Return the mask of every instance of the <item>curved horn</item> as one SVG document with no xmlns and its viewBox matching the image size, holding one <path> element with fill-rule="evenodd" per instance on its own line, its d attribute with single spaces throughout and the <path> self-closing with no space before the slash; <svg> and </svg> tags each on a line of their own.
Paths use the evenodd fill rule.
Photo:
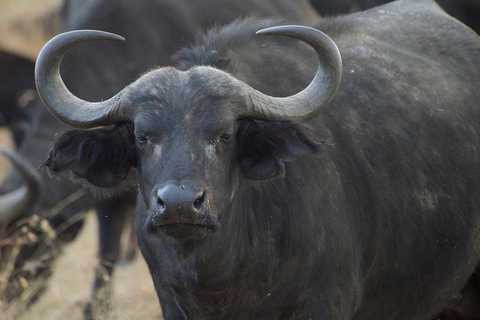
<svg viewBox="0 0 480 320">
<path fill-rule="evenodd" d="M 268 96 L 250 87 L 246 89 L 251 99 L 251 104 L 246 112 L 240 116 L 268 120 L 281 120 L 304 121 L 311 119 L 320 113 L 332 98 L 336 92 L 340 84 L 342 73 L 342 62 L 340 53 L 335 43 L 327 35 L 316 29 L 303 26 L 279 26 L 260 30 L 255 34 L 260 35 L 281 35 L 301 40 L 310 45 L 316 52 L 320 63 L 318 69 L 314 78 L 308 86 L 300 92 L 294 95 L 281 98 Z"/>
<path fill-rule="evenodd" d="M 124 120 L 128 120 L 128 115 L 124 114 L 119 108 L 120 104 L 121 92 L 106 101 L 98 102 L 88 102 L 78 98 L 67 89 L 61 78 L 59 70 L 61 59 L 68 49 L 81 43 L 99 40 L 112 40 L 121 41 L 125 39 L 121 36 L 106 32 L 93 30 L 78 30 L 60 34 L 49 41 L 43 48 L 39 54 L 35 68 L 35 79 L 38 93 L 41 99 L 49 111 L 57 118 L 61 121 L 71 126 L 78 128 L 88 128 L 113 124 Z"/>
<path fill-rule="evenodd" d="M 39 199 L 41 191 L 41 177 L 39 175 L 28 161 L 19 155 L 0 147 L 0 153 L 6 156 L 19 171 L 25 180 L 26 184 L 19 188 L 6 194 L 0 196 L 0 223 L 1 223 L 7 220 L 11 221 L 16 218 L 25 214 Z"/>
</svg>

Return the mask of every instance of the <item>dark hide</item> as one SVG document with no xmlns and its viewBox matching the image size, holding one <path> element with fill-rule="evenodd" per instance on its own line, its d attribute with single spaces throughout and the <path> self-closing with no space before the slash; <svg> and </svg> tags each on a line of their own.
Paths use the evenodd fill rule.
<svg viewBox="0 0 480 320">
<path fill-rule="evenodd" d="M 312 5 L 322 16 L 327 17 L 354 12 L 361 10 L 366 10 L 392 1 L 390 0 L 311 0 Z M 437 0 L 436 2 L 448 13 L 464 23 L 475 31 L 480 34 L 480 0 Z"/>
<path fill-rule="evenodd" d="M 325 143 L 315 143 L 306 131 L 305 127 L 289 123 L 272 122 L 274 123 L 251 120 L 249 121 L 245 120 L 240 123 L 237 138 L 239 145 L 239 149 L 238 153 L 243 174 L 248 178 L 254 180 L 261 180 L 271 178 L 277 176 L 284 176 L 285 172 L 285 162 L 291 162 L 297 155 L 307 152 L 315 153 L 319 147 Z"/>
<path fill-rule="evenodd" d="M 254 14 L 260 16 L 279 16 L 297 22 L 313 22 L 319 17 L 306 0 L 208 0 L 166 0 L 110 0 L 88 1 L 66 0 L 61 14 L 64 31 L 79 29 L 99 29 L 122 34 L 128 40 L 122 44 L 100 42 L 79 46 L 67 54 L 62 61 L 62 75 L 70 90 L 84 99 L 97 101 L 110 97 L 141 74 L 155 66 L 172 64 L 171 57 L 183 44 L 192 41 L 198 32 L 212 26 L 227 23 L 238 17 Z M 107 190 L 101 187 L 93 188 L 101 197 L 96 197 L 87 190 L 83 190 L 82 185 L 66 179 L 51 179 L 44 173 L 45 187 L 48 191 L 31 213 L 46 218 L 57 228 L 67 221 L 75 221 L 75 232 L 68 228 L 65 232 L 72 231 L 70 239 L 75 238 L 83 222 L 82 214 L 92 208 L 96 209 L 100 227 L 100 247 L 98 255 L 101 265 L 98 269 L 91 300 L 104 301 L 109 300 L 100 293 L 106 285 L 105 280 L 111 278 L 113 268 L 121 253 L 119 243 L 123 227 L 133 216 L 136 192 L 132 191 L 125 194 L 125 190 L 135 190 L 137 184 L 129 184 L 135 177 L 131 176 L 115 187 Z M 38 99 L 33 104 L 34 112 L 24 133 L 25 139 L 18 151 L 37 166 L 50 148 L 52 139 L 69 128 L 52 117 Z M 11 172 L 0 188 L 2 193 L 15 189 L 21 184 L 21 179 L 16 172 Z M 116 154 L 104 153 L 104 147 L 111 151 L 110 145 L 107 141 L 103 146 L 97 145 L 96 152 L 101 149 L 99 154 L 111 157 L 107 162 L 119 160 Z M 114 184 L 125 172 L 114 172 L 109 183 L 101 179 L 95 182 L 102 186 Z M 82 176 L 93 178 L 97 176 L 84 167 L 76 166 L 76 173 L 84 172 Z M 59 213 L 53 209 L 65 199 L 72 200 Z M 92 318 L 92 306 L 88 303 L 85 314 L 86 318 Z M 113 199 L 104 198 L 113 194 Z M 33 70 L 30 77 L 33 84 Z M 107 270 L 106 276 L 101 270 Z"/>
<path fill-rule="evenodd" d="M 447 15 L 432 1 L 401 0 L 369 11 L 318 22 L 314 27 L 325 32 L 337 43 L 343 58 L 343 78 L 340 90 L 323 113 L 307 123 L 313 133 L 302 124 L 262 123 L 252 119 L 236 119 L 232 107 L 244 108 L 230 77 L 215 68 L 197 66 L 199 62 L 222 69 L 266 93 L 277 96 L 288 95 L 302 89 L 310 80 L 318 63 L 307 48 L 291 40 L 254 36 L 255 31 L 273 22 L 248 19 L 211 32 L 198 45 L 178 53 L 179 69 L 161 68 L 148 73 L 126 88 L 122 97 L 124 102 L 136 106 L 133 122 L 136 139 L 136 169 L 139 179 L 136 224 L 139 244 L 151 272 L 165 319 L 282 319 L 429 320 L 447 308 L 450 314 L 465 316 L 479 314 L 477 296 L 469 291 L 478 289 L 478 278 L 472 277 L 480 261 L 480 232 L 479 133 L 480 38 L 475 33 Z M 169 188 L 179 190 L 196 187 L 200 191 L 202 203 L 194 208 L 219 226 L 199 239 L 201 224 L 187 216 L 181 202 L 178 210 L 169 211 L 170 218 L 182 219 L 174 236 L 164 231 L 172 226 L 158 223 L 164 211 L 163 192 Z M 321 154 L 310 154 L 323 145 L 328 147 Z M 469 306 L 469 311 L 454 307 Z"/>
</svg>

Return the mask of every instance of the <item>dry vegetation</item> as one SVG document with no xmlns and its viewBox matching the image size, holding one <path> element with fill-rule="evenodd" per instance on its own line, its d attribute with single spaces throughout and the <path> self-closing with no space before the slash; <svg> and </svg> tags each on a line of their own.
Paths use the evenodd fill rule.
<svg viewBox="0 0 480 320">
<path fill-rule="evenodd" d="M 66 247 L 60 258 L 56 260 L 53 266 L 53 275 L 48 282 L 48 288 L 36 304 L 30 307 L 25 306 L 24 299 L 20 299 L 9 305 L 0 305 L 0 320 L 20 319 L 25 320 L 55 320 L 66 319 L 73 320 L 83 318 L 81 313 L 84 302 L 88 299 L 94 274 L 94 269 L 97 264 L 96 252 L 97 248 L 97 225 L 93 212 L 88 212 L 86 220 L 86 225 L 74 243 Z M 46 40 L 55 33 L 58 22 L 54 17 L 61 0 L 0 0 L 0 48 L 34 59 Z M 139 254 L 133 263 L 118 268 L 114 276 L 114 309 L 109 319 L 161 319 L 161 313 L 151 279 L 145 263 Z M 5 129 L 0 129 L 0 145 L 12 149 L 13 145 L 9 134 Z M 0 156 L 0 182 L 9 168 L 8 162 Z M 35 288 L 35 284 L 24 284 L 26 288 L 25 297 Z M 42 21 L 50 22 L 42 27 Z"/>
<path fill-rule="evenodd" d="M 42 320 L 46 319 L 57 320 L 70 319 L 68 320 L 82 319 L 82 308 L 90 293 L 90 287 L 93 281 L 93 271 L 96 264 L 96 219 L 90 212 L 87 216 L 87 223 L 79 237 L 73 244 L 68 246 L 62 256 L 54 263 L 54 274 L 48 284 L 48 289 L 38 302 L 24 312 L 19 318 L 23 320 Z M 114 276 L 114 311 L 109 319 L 161 319 L 161 313 L 146 264 L 140 256 L 135 261 L 118 269 Z M 8 307 L 0 318 L 6 320 L 15 319 L 11 315 L 25 308 L 21 301 Z"/>
</svg>

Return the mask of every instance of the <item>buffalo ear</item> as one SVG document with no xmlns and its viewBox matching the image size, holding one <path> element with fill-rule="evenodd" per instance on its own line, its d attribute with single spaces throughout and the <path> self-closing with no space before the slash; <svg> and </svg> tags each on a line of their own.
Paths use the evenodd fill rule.
<svg viewBox="0 0 480 320">
<path fill-rule="evenodd" d="M 239 151 L 241 166 L 243 172 L 246 177 L 253 180 L 262 180 L 285 175 L 285 162 L 291 162 L 297 155 L 307 152 L 315 153 L 323 146 L 323 142 L 314 140 L 309 128 L 303 124 L 297 124 L 289 122 L 267 122 L 256 120 L 242 120 L 238 131 Z"/>
<path fill-rule="evenodd" d="M 78 178 L 85 179 L 95 186 L 103 188 L 109 188 L 115 186 L 125 179 L 131 167 L 135 165 L 134 139 L 133 130 L 133 124 L 125 122 L 108 129 L 80 130 L 75 130 L 69 131 L 60 136 L 54 143 L 43 165 L 48 168 L 50 172 L 57 174 L 69 170 Z"/>
</svg>

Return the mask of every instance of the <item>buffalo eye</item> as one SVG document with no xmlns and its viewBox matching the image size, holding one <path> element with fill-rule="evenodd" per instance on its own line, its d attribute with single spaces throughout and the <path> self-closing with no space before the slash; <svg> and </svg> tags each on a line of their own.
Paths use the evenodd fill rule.
<svg viewBox="0 0 480 320">
<path fill-rule="evenodd" d="M 144 135 L 136 135 L 136 141 L 137 145 L 145 145 L 148 141 L 148 137 Z"/>
<path fill-rule="evenodd" d="M 220 138 L 221 140 L 225 141 L 229 141 L 231 137 L 231 136 L 232 135 L 228 134 L 225 133 L 221 135 Z"/>
</svg>

